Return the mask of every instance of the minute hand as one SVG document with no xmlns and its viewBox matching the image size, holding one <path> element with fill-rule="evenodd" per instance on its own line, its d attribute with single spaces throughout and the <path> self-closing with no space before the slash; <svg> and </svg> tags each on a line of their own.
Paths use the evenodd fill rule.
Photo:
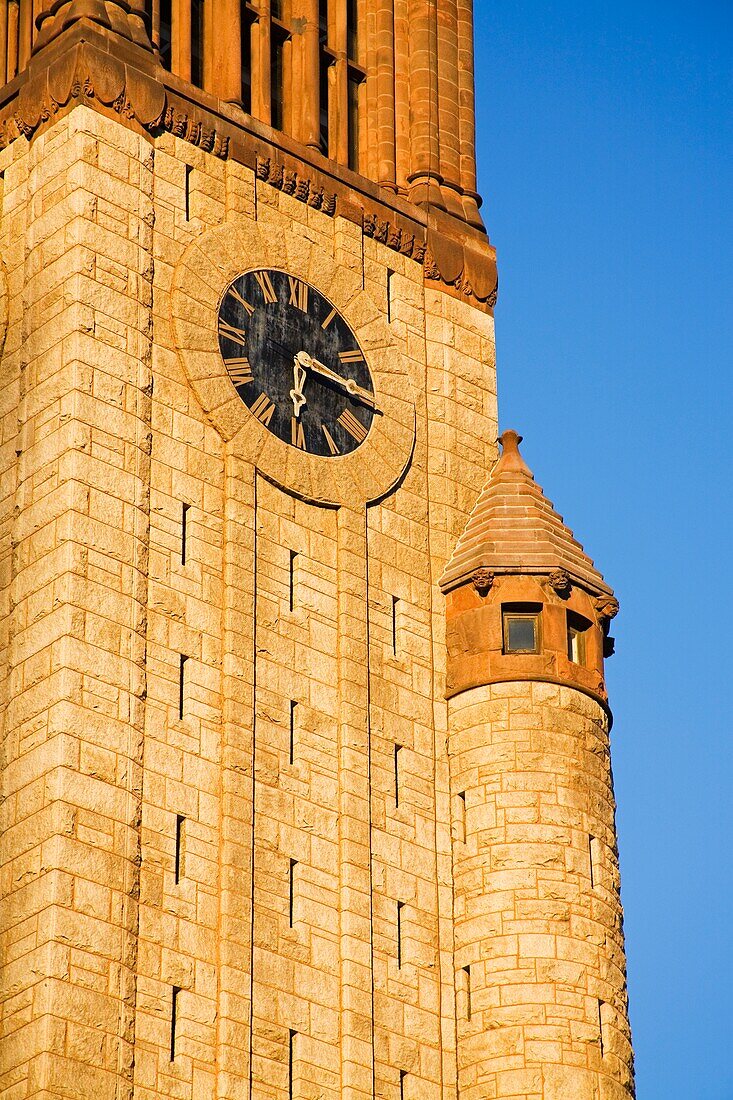
<svg viewBox="0 0 733 1100">
<path fill-rule="evenodd" d="M 354 379 L 343 377 L 309 355 L 307 366 L 315 373 L 329 379 L 342 388 L 353 398 L 377 411 L 378 407 L 373 394 L 359 386 Z"/>
</svg>

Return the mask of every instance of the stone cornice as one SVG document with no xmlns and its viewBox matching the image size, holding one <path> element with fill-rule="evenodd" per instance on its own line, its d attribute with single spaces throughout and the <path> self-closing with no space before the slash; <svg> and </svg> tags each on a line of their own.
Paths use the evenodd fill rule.
<svg viewBox="0 0 733 1100">
<path fill-rule="evenodd" d="M 220 158 L 231 158 L 252 168 L 258 180 L 289 193 L 328 214 L 338 214 L 363 227 L 364 234 L 423 264 L 426 283 L 470 301 L 480 309 L 492 310 L 497 288 L 495 253 L 483 232 L 440 210 L 427 210 L 368 180 L 165 71 L 152 54 L 134 42 L 107 31 L 82 17 L 51 39 L 32 59 L 26 70 L 0 90 L 0 149 L 22 136 L 29 140 L 76 105 L 85 104 L 149 136 L 166 130 Z"/>
</svg>

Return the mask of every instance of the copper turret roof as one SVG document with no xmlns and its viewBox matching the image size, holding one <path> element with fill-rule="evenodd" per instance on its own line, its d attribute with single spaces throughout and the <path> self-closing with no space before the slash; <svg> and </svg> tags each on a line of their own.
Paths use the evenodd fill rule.
<svg viewBox="0 0 733 1100">
<path fill-rule="evenodd" d="M 447 592 L 469 580 L 477 569 L 486 569 L 498 574 L 549 574 L 557 569 L 565 570 L 571 579 L 595 595 L 611 594 L 612 590 L 546 497 L 519 452 L 521 437 L 514 430 L 504 431 L 499 440 L 502 451 L 476 504 L 440 581 L 443 591 Z"/>
</svg>

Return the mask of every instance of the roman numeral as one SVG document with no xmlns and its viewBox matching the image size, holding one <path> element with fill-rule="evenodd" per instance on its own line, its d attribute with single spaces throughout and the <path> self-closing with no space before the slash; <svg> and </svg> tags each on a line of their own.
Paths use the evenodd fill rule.
<svg viewBox="0 0 733 1100">
<path fill-rule="evenodd" d="M 329 448 L 331 455 L 338 455 L 340 452 L 328 429 L 322 424 L 322 430 Z"/>
<path fill-rule="evenodd" d="M 236 326 L 231 325 L 219 317 L 218 330 L 220 336 L 225 338 L 234 343 L 238 344 L 243 347 L 246 347 L 246 334 L 244 330 Z"/>
<path fill-rule="evenodd" d="M 261 393 L 254 403 L 249 407 L 254 416 L 265 425 L 269 425 L 271 419 L 274 412 L 275 406 L 265 393 Z"/>
<path fill-rule="evenodd" d="M 299 419 L 292 417 L 291 420 L 291 433 L 292 445 L 302 450 L 307 450 L 304 433 L 303 424 Z"/>
<path fill-rule="evenodd" d="M 269 273 L 266 271 L 253 272 L 261 290 L 266 304 L 270 304 L 276 302 L 277 298 Z"/>
<path fill-rule="evenodd" d="M 289 275 L 290 297 L 289 304 L 295 306 L 304 312 L 308 313 L 308 307 L 309 289 L 308 285 L 297 279 Z"/>
<path fill-rule="evenodd" d="M 368 429 L 353 415 L 349 409 L 345 409 L 338 418 L 338 423 L 359 443 L 363 442 L 368 433 Z"/>
<path fill-rule="evenodd" d="M 337 310 L 333 307 L 327 316 L 322 323 L 321 327 L 322 327 L 325 331 L 337 315 Z"/>
<path fill-rule="evenodd" d="M 235 385 L 243 385 L 253 381 L 253 375 L 249 361 L 245 356 L 240 358 L 227 358 L 225 361 L 230 378 Z"/>
<path fill-rule="evenodd" d="M 365 358 L 358 348 L 349 350 L 339 352 L 339 358 L 342 363 L 351 363 L 362 362 Z"/>
<path fill-rule="evenodd" d="M 244 298 L 234 286 L 230 286 L 227 293 L 239 303 L 245 310 L 248 316 L 252 316 L 256 309 Z"/>
</svg>

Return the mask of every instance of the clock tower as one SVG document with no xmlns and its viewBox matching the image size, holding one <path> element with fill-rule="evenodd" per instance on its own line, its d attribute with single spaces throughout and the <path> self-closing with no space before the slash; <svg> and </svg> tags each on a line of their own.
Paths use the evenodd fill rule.
<svg viewBox="0 0 733 1100">
<path fill-rule="evenodd" d="M 472 11 L 468 0 L 0 0 L 0 232 L 2 712 L 2 1021 L 0 1096 L 13 1100 L 518 1100 L 628 1100 L 633 1095 L 603 669 L 614 596 L 534 483 L 508 432 L 498 464 L 494 352 L 495 256 L 481 218 L 475 180 Z"/>
</svg>

